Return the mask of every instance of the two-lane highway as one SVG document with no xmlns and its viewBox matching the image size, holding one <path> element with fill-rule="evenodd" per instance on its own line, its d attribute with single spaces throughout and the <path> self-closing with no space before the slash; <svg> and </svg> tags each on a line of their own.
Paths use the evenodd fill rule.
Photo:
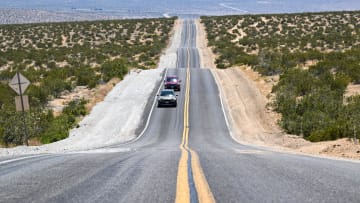
<svg viewBox="0 0 360 203">
<path fill-rule="evenodd" d="M 166 70 L 168 75 L 178 75 L 182 80 L 182 88 L 178 96 L 178 108 L 153 108 L 146 130 L 136 139 L 130 142 L 88 152 L 67 154 L 51 154 L 22 157 L 11 160 L 0 160 L 0 202 L 199 202 L 360 202 L 360 163 L 354 162 L 328 159 L 274 152 L 270 150 L 237 144 L 232 138 L 224 115 L 218 88 L 211 72 L 200 67 L 199 56 L 196 46 L 196 27 L 193 20 L 187 19 L 183 21 L 181 44 L 178 50 L 177 66 Z"/>
<path fill-rule="evenodd" d="M 198 59 L 194 59 L 195 63 L 189 66 L 191 79 L 189 117 L 189 147 L 198 154 L 202 170 L 205 176 L 206 181 L 210 188 L 211 195 L 219 202 L 360 202 L 360 163 L 297 155 L 287 154 L 239 144 L 232 139 L 223 111 L 219 91 L 213 76 L 209 70 L 199 68 Z M 194 53 L 187 57 L 198 58 L 198 54 Z M 196 48 L 191 47 L 196 53 Z"/>
</svg>

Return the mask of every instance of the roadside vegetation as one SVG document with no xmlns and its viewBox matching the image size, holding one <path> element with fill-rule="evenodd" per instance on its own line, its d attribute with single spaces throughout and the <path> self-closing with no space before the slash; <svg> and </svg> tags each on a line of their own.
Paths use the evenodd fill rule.
<svg viewBox="0 0 360 203">
<path fill-rule="evenodd" d="M 61 115 L 54 116 L 52 110 L 48 108 L 48 102 L 63 95 L 67 92 L 71 92 L 76 86 L 86 86 L 90 89 L 107 82 L 114 78 L 123 78 L 131 68 L 142 69 L 155 68 L 162 50 L 166 47 L 175 18 L 167 19 L 149 19 L 121 20 L 51 23 L 14 25 L 0 25 L 0 145 L 11 146 L 22 144 L 24 131 L 21 120 L 21 114 L 15 111 L 14 98 L 16 94 L 8 85 L 9 80 L 19 71 L 30 80 L 31 84 L 25 93 L 30 97 L 30 111 L 26 112 L 26 118 L 30 139 L 43 143 L 48 143 L 67 138 L 69 129 L 75 127 L 80 117 L 84 116 L 87 112 L 85 107 L 86 101 L 82 99 L 77 99 L 69 102 L 63 110 Z"/>
<path fill-rule="evenodd" d="M 350 86 L 359 86 L 360 78 L 360 11 L 352 12 L 336 12 L 266 15 L 223 16 L 219 17 L 202 17 L 202 22 L 206 27 L 209 45 L 217 56 L 216 62 L 217 68 L 225 68 L 243 65 L 247 65 L 264 76 L 281 75 L 278 83 L 273 87 L 274 99 L 272 104 L 275 110 L 283 115 L 279 123 L 288 133 L 300 135 L 311 141 L 332 140 L 345 137 L 353 137 L 355 132 L 360 130 L 360 96 L 356 94 L 345 94 Z"/>
</svg>

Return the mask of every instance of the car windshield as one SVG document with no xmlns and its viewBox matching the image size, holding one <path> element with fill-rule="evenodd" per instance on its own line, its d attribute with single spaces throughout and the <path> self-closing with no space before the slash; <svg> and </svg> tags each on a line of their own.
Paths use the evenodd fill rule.
<svg viewBox="0 0 360 203">
<path fill-rule="evenodd" d="M 172 91 L 161 91 L 160 96 L 163 96 L 174 95 L 174 92 Z"/>
<path fill-rule="evenodd" d="M 167 81 L 168 82 L 172 82 L 176 83 L 178 81 L 177 78 L 172 77 L 170 78 L 171 77 L 167 78 L 166 82 Z"/>
</svg>

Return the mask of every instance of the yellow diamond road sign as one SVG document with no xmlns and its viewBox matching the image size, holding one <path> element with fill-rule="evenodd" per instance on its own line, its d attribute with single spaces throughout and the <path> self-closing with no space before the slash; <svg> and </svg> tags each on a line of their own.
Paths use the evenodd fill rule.
<svg viewBox="0 0 360 203">
<path fill-rule="evenodd" d="M 20 95 L 20 86 L 21 88 L 21 93 L 24 93 L 27 88 L 30 84 L 30 81 L 26 78 L 20 73 L 17 73 L 12 79 L 9 84 L 10 87 L 16 92 Z"/>
</svg>

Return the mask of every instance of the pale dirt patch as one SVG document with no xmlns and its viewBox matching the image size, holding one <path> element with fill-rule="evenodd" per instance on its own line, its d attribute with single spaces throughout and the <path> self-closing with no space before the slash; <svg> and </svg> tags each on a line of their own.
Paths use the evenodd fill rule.
<svg viewBox="0 0 360 203">
<path fill-rule="evenodd" d="M 0 67 L 0 71 L 11 70 L 11 68 L 14 66 L 11 66 L 15 63 L 12 61 L 8 61 L 7 64 L 4 65 Z"/>
<path fill-rule="evenodd" d="M 64 107 L 67 106 L 68 103 L 74 100 L 78 100 L 83 99 L 88 100 L 91 96 L 91 90 L 89 89 L 85 86 L 76 86 L 72 92 L 64 91 L 60 97 L 52 100 L 48 102 L 47 108 L 53 110 L 54 115 L 56 116 L 60 115 Z"/>
<path fill-rule="evenodd" d="M 258 27 L 259 22 L 255 22 L 252 24 L 248 26 L 251 27 L 255 28 L 255 29 L 258 33 L 260 30 Z"/>
<path fill-rule="evenodd" d="M 71 101 L 83 99 L 88 101 L 86 105 L 87 111 L 91 111 L 92 107 L 103 100 L 107 94 L 109 92 L 110 92 L 115 85 L 121 81 L 117 78 L 113 78 L 108 82 L 104 84 L 99 85 L 95 88 L 94 89 L 90 89 L 85 86 L 77 86 L 72 92 L 64 91 L 60 97 L 53 100 L 49 101 L 47 107 L 52 110 L 53 110 L 54 115 L 57 116 L 61 114 L 64 107 L 66 107 Z"/>
<path fill-rule="evenodd" d="M 87 110 L 89 111 L 98 103 L 102 101 L 103 101 L 106 96 L 113 88 L 116 84 L 120 82 L 120 79 L 118 78 L 114 78 L 105 84 L 101 85 L 100 85 L 94 90 L 92 91 L 92 95 L 89 97 L 91 98 L 87 104 L 86 105 Z"/>
<path fill-rule="evenodd" d="M 278 80 L 279 82 L 279 77 L 278 75 L 272 76 L 261 76 L 261 74 L 255 71 L 253 71 L 251 67 L 246 65 L 242 65 L 244 66 L 234 67 L 236 68 L 240 68 L 243 73 L 253 81 L 256 86 L 262 94 L 264 96 L 268 98 L 271 96 L 272 87 L 277 84 Z"/>
<path fill-rule="evenodd" d="M 267 17 L 261 17 L 261 19 L 265 24 L 269 22 L 271 20 L 266 18 Z"/>
<path fill-rule="evenodd" d="M 360 95 L 360 84 L 349 84 L 346 89 L 344 96 L 346 98 L 353 96 Z"/>
<path fill-rule="evenodd" d="M 311 66 L 314 66 L 320 61 L 316 60 L 309 60 L 305 61 L 305 63 L 299 65 L 296 67 L 304 70 L 308 70 Z"/>
<path fill-rule="evenodd" d="M 276 30 L 276 34 L 281 35 L 283 35 L 281 33 L 283 30 L 282 24 L 278 24 L 278 28 L 277 26 L 278 30 L 277 32 Z"/>
<path fill-rule="evenodd" d="M 63 35 L 61 35 L 62 41 L 62 47 L 68 47 L 67 40 L 68 39 L 67 36 Z"/>
<path fill-rule="evenodd" d="M 267 100 L 248 76 L 238 68 L 230 68 L 223 70 L 218 70 L 214 69 L 212 70 L 218 82 L 221 87 L 224 98 L 223 99 L 227 105 L 234 128 L 237 133 L 242 140 L 247 142 L 256 141 L 256 144 L 269 143 L 268 137 L 275 138 L 271 135 L 277 135 L 281 132 L 276 123 L 276 118 L 273 118 L 272 114 L 266 109 Z"/>
<path fill-rule="evenodd" d="M 77 43 L 81 46 L 85 45 L 84 44 L 84 39 L 79 39 Z"/>
<path fill-rule="evenodd" d="M 69 65 L 67 61 L 62 61 L 64 62 L 54 62 L 57 64 L 55 65 L 61 68 L 65 67 L 65 66 Z"/>
<path fill-rule="evenodd" d="M 42 144 L 38 138 L 30 138 L 28 141 L 29 145 L 32 146 L 41 146 Z"/>
<path fill-rule="evenodd" d="M 230 29 L 226 31 L 231 34 L 235 34 L 236 36 L 236 38 L 231 41 L 234 43 L 235 43 L 247 36 L 247 35 L 244 31 L 242 27 L 241 29 L 241 24 L 243 23 L 244 19 L 240 19 L 242 20 L 239 20 L 237 24 L 233 27 Z M 233 32 L 235 29 L 238 30 L 238 34 L 233 33 Z"/>
<path fill-rule="evenodd" d="M 242 28 L 238 30 L 240 31 L 239 32 L 241 36 L 239 36 L 239 39 L 242 39 L 247 36 L 247 35 Z"/>
<path fill-rule="evenodd" d="M 360 145 L 354 145 L 352 141 L 348 139 L 340 139 L 335 141 L 331 141 L 312 143 L 296 135 L 290 135 L 283 132 L 276 122 L 282 117 L 275 112 L 267 105 L 273 97 L 271 93 L 272 86 L 276 84 L 278 80 L 278 76 L 272 77 L 264 77 L 247 66 L 235 67 L 223 70 L 215 68 L 215 56 L 207 45 L 206 33 L 203 25 L 196 21 L 197 27 L 197 45 L 199 49 L 201 63 L 202 67 L 210 68 L 218 84 L 229 118 L 234 137 L 240 142 L 264 146 L 268 146 L 281 151 L 285 151 L 315 155 L 360 159 Z M 352 88 L 360 91 L 360 87 L 349 86 L 348 90 Z M 305 64 L 306 66 L 313 65 L 315 60 Z"/>
</svg>

